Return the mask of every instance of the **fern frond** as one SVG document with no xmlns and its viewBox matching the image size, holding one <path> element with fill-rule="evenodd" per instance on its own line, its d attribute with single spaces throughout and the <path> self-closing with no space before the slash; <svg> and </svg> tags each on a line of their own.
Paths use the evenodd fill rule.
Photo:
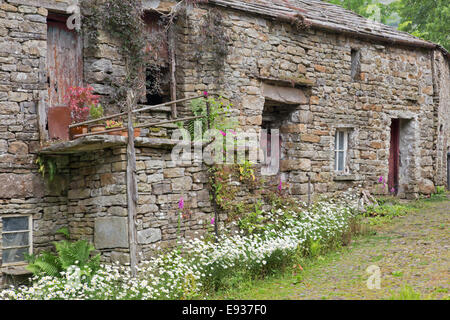
<svg viewBox="0 0 450 320">
<path fill-rule="evenodd" d="M 71 238 L 70 237 L 69 231 L 67 227 L 63 227 L 59 229 L 55 232 L 58 233 L 63 234 L 66 238 L 67 239 Z"/>
</svg>

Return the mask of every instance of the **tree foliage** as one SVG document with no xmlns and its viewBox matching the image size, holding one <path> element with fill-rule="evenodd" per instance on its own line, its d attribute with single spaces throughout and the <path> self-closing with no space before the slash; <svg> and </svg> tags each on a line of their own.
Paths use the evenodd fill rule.
<svg viewBox="0 0 450 320">
<path fill-rule="evenodd" d="M 450 50 L 450 2 L 447 0 L 423 0 L 419 1 L 413 0 L 402 0 L 394 3 L 401 17 L 401 22 L 399 26 L 399 29 L 410 33 L 418 37 L 440 44 L 448 50 Z"/>
<path fill-rule="evenodd" d="M 339 5 L 343 7 L 363 16 L 397 28 L 402 31 L 405 31 L 417 37 L 437 43 L 450 50 L 450 2 L 447 0 L 408 0 L 384 1 L 389 3 L 384 4 L 379 0 L 328 0 L 328 2 Z"/>
<path fill-rule="evenodd" d="M 341 6 L 358 14 L 367 18 L 386 24 L 391 24 L 393 11 L 395 7 L 391 5 L 382 3 L 378 0 L 328 0 L 328 2 Z"/>
</svg>

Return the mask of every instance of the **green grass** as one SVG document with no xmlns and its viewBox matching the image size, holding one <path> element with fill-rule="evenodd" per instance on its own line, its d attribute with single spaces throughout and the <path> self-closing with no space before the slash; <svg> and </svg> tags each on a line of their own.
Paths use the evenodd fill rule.
<svg viewBox="0 0 450 320">
<path fill-rule="evenodd" d="M 284 271 L 267 277 L 263 279 L 247 279 L 239 283 L 234 283 L 237 285 L 225 290 L 217 291 L 211 298 L 221 300 L 226 299 L 247 299 L 264 300 L 269 299 L 280 300 L 289 299 L 292 292 L 292 286 L 308 287 L 310 283 L 303 281 L 313 275 L 318 268 L 325 266 L 339 259 L 350 252 L 349 248 L 345 247 L 339 247 L 339 248 L 317 256 L 306 258 L 291 266 Z"/>
<path fill-rule="evenodd" d="M 424 300 L 428 298 L 429 297 L 423 297 L 421 293 L 417 292 L 410 286 L 405 284 L 398 292 L 399 293 L 393 294 L 390 298 L 390 300 Z"/>
<path fill-rule="evenodd" d="M 364 234 L 356 236 L 351 246 L 345 247 L 340 246 L 325 252 L 318 245 L 311 256 L 299 259 L 294 265 L 288 266 L 276 273 L 259 279 L 238 277 L 229 279 L 229 285 L 225 288 L 214 293 L 207 299 L 214 299 L 225 300 L 229 299 L 244 300 L 248 299 L 263 300 L 269 299 L 280 300 L 311 298 L 307 289 L 325 285 L 328 289 L 330 284 L 323 284 L 328 274 L 321 274 L 321 271 L 339 266 L 339 261 L 352 260 L 352 250 L 377 248 L 381 245 L 389 248 L 391 240 L 400 237 L 396 235 L 377 235 L 374 227 L 370 227 L 370 219 L 378 217 L 369 217 L 364 219 L 365 223 Z M 333 284 L 334 289 L 313 298 L 316 299 L 332 299 L 334 295 L 350 299 L 371 298 L 378 298 L 401 300 L 424 299 L 430 298 L 414 291 L 410 286 L 405 285 L 397 292 L 391 293 L 390 298 L 388 291 L 381 295 L 368 292 L 365 286 L 366 273 L 359 268 L 352 279 L 343 280 L 335 279 L 337 282 Z M 426 212 L 438 202 L 448 200 L 447 196 L 443 197 L 433 197 L 407 202 L 401 202 L 396 199 L 392 202 L 383 204 L 390 219 L 383 220 L 383 224 L 412 212 Z M 368 257 L 364 262 L 376 263 L 384 258 L 384 254 L 376 254 Z M 404 273 L 400 270 L 395 270 L 390 273 L 394 278 L 403 279 Z M 446 288 L 436 288 L 434 292 L 445 292 Z M 355 263 L 363 263 L 363 261 L 355 261 Z M 380 227 L 375 223 L 376 228 Z"/>
<path fill-rule="evenodd" d="M 403 276 L 403 272 L 401 271 L 392 271 L 392 272 L 391 274 L 396 277 L 401 277 Z"/>
</svg>

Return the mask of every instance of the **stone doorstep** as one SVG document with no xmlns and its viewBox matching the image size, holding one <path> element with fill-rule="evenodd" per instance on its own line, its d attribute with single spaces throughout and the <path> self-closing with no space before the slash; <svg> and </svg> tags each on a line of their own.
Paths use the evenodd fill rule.
<svg viewBox="0 0 450 320">
<path fill-rule="evenodd" d="M 2 274 L 7 275 L 14 276 L 29 275 L 33 273 L 25 268 L 27 264 L 22 264 L 24 265 L 5 266 L 0 269 Z"/>
<path fill-rule="evenodd" d="M 5 266 L 0 269 L 0 289 L 9 287 L 11 285 L 25 284 L 32 275 L 32 272 L 26 269 L 25 268 L 26 264 L 21 264 L 19 265 L 15 265 Z"/>
</svg>

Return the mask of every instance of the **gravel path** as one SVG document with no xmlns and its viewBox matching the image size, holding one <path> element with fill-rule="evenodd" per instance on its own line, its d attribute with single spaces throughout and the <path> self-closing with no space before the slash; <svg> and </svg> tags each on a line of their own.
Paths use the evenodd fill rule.
<svg viewBox="0 0 450 320">
<path fill-rule="evenodd" d="M 388 299 L 393 295 L 397 295 L 403 285 L 407 284 L 417 292 L 422 293 L 422 298 L 435 299 L 450 299 L 450 235 L 449 231 L 450 209 L 450 201 L 427 203 L 423 209 L 408 214 L 402 217 L 394 218 L 391 223 L 373 228 L 377 231 L 375 235 L 365 236 L 355 240 L 346 248 L 334 253 L 330 253 L 305 269 L 303 279 L 299 281 L 289 274 L 277 279 L 267 279 L 257 284 L 257 289 L 246 290 L 224 298 L 247 299 L 381 299 Z M 366 286 L 369 275 L 366 270 L 369 265 L 377 265 L 381 271 L 381 288 L 371 290 Z"/>
</svg>

